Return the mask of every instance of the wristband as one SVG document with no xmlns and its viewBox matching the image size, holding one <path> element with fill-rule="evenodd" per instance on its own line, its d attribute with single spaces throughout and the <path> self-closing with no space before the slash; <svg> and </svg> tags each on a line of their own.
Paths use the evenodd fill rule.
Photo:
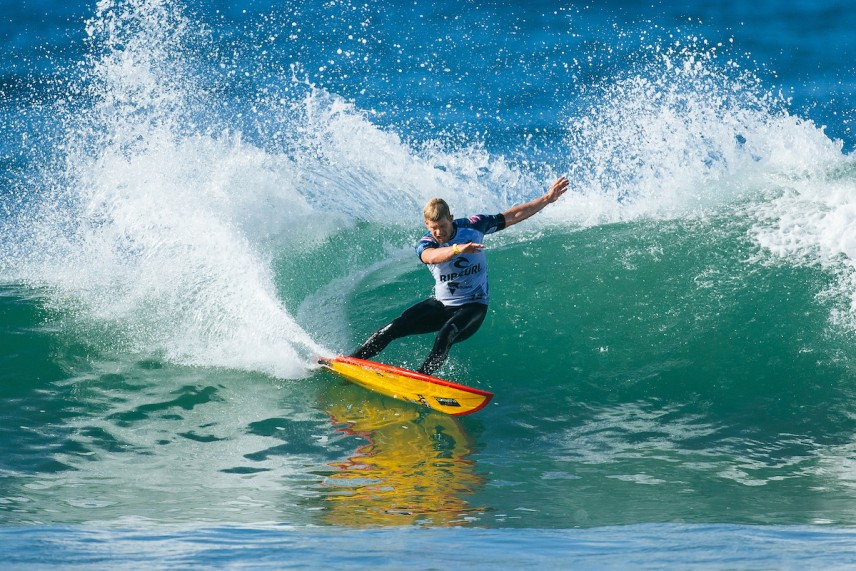
<svg viewBox="0 0 856 571">
<path fill-rule="evenodd" d="M 457 255 L 461 254 L 462 253 L 457 244 L 454 244 L 452 248 L 454 254 Z"/>
</svg>

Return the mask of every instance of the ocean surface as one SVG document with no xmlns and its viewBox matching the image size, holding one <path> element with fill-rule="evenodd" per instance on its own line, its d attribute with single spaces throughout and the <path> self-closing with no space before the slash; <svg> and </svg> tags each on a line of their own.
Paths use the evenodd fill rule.
<svg viewBox="0 0 856 571">
<path fill-rule="evenodd" d="M 288 0 L 20 0 L 5 2 L 0 20 L 0 567 L 4 569 L 318 569 L 584 568 L 589 569 L 847 569 L 856 565 L 856 13 L 844 0 L 640 2 Z M 527 222 L 486 238 L 493 300 L 477 335 L 456 347 L 438 375 L 496 393 L 491 405 L 474 415 L 456 419 L 367 392 L 315 366 L 314 356 L 346 353 L 411 304 L 431 295 L 432 279 L 412 250 L 424 230 L 420 208 L 430 197 L 444 196 L 455 214 L 495 213 L 542 194 L 562 174 L 572 181 L 568 194 Z M 431 335 L 398 340 L 377 358 L 389 364 L 417 368 L 432 344 Z"/>
</svg>

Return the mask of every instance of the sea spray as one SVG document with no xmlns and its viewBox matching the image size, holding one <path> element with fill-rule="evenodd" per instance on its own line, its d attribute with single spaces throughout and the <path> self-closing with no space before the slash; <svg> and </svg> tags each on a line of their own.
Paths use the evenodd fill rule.
<svg viewBox="0 0 856 571">
<path fill-rule="evenodd" d="M 764 86 L 755 71 L 744 67 L 728 41 L 714 43 L 694 35 L 676 37 L 670 34 L 668 42 L 644 45 L 638 53 L 631 54 L 624 69 L 584 88 L 568 126 L 569 175 L 575 186 L 591 200 L 596 200 L 591 216 L 604 221 L 626 220 L 641 216 L 680 216 L 759 197 L 769 176 L 791 166 L 782 141 L 806 141 L 807 146 L 827 155 L 830 149 L 824 136 L 812 125 L 796 119 L 787 112 L 787 102 Z"/>
<path fill-rule="evenodd" d="M 304 376 L 314 354 L 327 353 L 293 317 L 301 299 L 279 289 L 313 268 L 299 267 L 295 276 L 276 276 L 274 258 L 284 251 L 312 249 L 360 220 L 410 226 L 418 224 L 421 205 L 432 196 L 444 196 L 463 212 L 485 207 L 496 211 L 536 186 L 526 175 L 476 145 L 447 152 L 430 141 L 415 148 L 390 131 L 378 128 L 355 105 L 312 85 L 292 67 L 279 86 L 223 99 L 231 69 L 214 61 L 213 68 L 226 74 L 205 73 L 213 64 L 198 57 L 212 41 L 205 28 L 193 25 L 176 2 L 128 0 L 98 3 L 95 16 L 86 24 L 90 54 L 74 71 L 69 100 L 56 107 L 54 151 L 18 188 L 33 187 L 18 205 L 2 248 L 5 277 L 45 288 L 48 303 L 94 345 L 106 349 L 152 354 L 176 363 L 258 370 L 285 377 Z"/>
<path fill-rule="evenodd" d="M 266 226 L 258 218 L 264 210 L 294 231 L 310 225 L 309 208 L 291 184 L 287 162 L 242 143 L 240 136 L 226 131 L 213 135 L 211 125 L 200 128 L 187 118 L 197 116 L 206 98 L 182 59 L 189 23 L 170 2 L 100 2 L 95 18 L 86 26 L 93 49 L 83 81 L 91 103 L 60 119 L 68 129 L 58 147 L 63 153 L 42 176 L 43 195 L 31 203 L 21 234 L 25 246 L 18 246 L 15 272 L 32 285 L 46 285 L 56 308 L 67 313 L 73 307 L 76 320 L 107 330 L 100 343 L 114 344 L 113 335 L 121 337 L 120 345 L 134 352 L 153 353 L 176 362 L 260 370 L 283 376 L 300 376 L 310 356 L 323 351 L 295 322 L 278 298 L 266 254 L 250 228 Z"/>
</svg>

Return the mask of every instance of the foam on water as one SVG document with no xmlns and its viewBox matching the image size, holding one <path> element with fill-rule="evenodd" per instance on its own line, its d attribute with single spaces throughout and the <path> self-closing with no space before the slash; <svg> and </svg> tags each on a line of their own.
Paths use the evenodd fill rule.
<svg viewBox="0 0 856 571">
<path fill-rule="evenodd" d="M 829 292 L 849 300 L 849 306 L 842 306 L 832 314 L 832 321 L 851 329 L 856 328 L 856 218 L 856 170 L 852 156 L 843 156 L 823 161 L 800 160 L 796 157 L 790 174 L 782 174 L 771 184 L 779 193 L 768 202 L 759 205 L 755 213 L 757 220 L 753 232 L 757 242 L 776 258 L 794 264 L 820 265 L 838 277 L 835 291 Z"/>
</svg>

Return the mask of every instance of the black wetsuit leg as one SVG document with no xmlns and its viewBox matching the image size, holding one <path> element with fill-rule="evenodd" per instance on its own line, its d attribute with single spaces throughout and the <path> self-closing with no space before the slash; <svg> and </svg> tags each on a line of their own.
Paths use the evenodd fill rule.
<svg viewBox="0 0 856 571">
<path fill-rule="evenodd" d="M 442 366 L 448 356 L 449 350 L 453 344 L 466 340 L 477 331 L 485 319 L 487 312 L 487 305 L 479 303 L 472 303 L 461 306 L 445 308 L 450 317 L 439 330 L 432 350 L 420 368 L 419 372 L 430 375 Z"/>
<path fill-rule="evenodd" d="M 382 351 L 392 340 L 411 335 L 438 332 L 433 348 L 418 371 L 427 374 L 431 374 L 442 366 L 446 359 L 452 345 L 467 339 L 477 331 L 486 317 L 487 305 L 479 303 L 472 303 L 461 306 L 445 306 L 434 298 L 430 298 L 419 303 L 406 310 L 402 315 L 377 331 L 350 355 L 360 359 L 370 359 Z"/>
<path fill-rule="evenodd" d="M 350 355 L 354 358 L 369 359 L 379 353 L 393 340 L 410 335 L 434 332 L 439 330 L 448 319 L 445 305 L 433 298 L 429 298 L 407 309 L 397 318 L 377 331 Z"/>
</svg>

